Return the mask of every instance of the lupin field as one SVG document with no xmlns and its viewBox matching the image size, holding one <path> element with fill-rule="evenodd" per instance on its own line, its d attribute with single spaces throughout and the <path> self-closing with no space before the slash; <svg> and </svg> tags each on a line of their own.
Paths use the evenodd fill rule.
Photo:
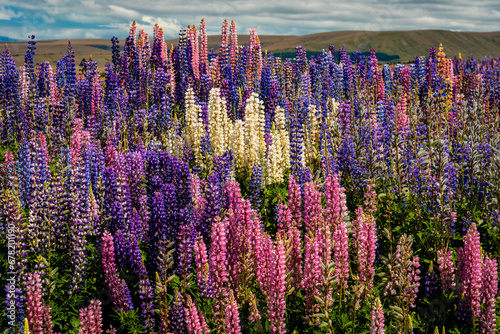
<svg viewBox="0 0 500 334">
<path fill-rule="evenodd" d="M 0 56 L 0 269 L 1 333 L 43 334 L 156 333 L 164 334 L 251 333 L 451 333 L 497 333 L 498 309 L 498 256 L 500 252 L 500 59 L 445 54 L 446 46 L 430 46 L 428 57 L 416 57 L 410 64 L 379 64 L 375 50 L 365 53 L 327 44 L 320 55 L 307 56 L 306 49 L 297 45 L 294 58 L 284 59 L 262 49 L 256 30 L 250 28 L 248 45 L 239 45 L 236 23 L 223 21 L 219 49 L 209 49 L 205 20 L 180 31 L 178 45 L 166 45 L 163 29 L 156 24 L 152 38 L 133 23 L 125 42 L 112 37 L 112 62 L 98 64 L 90 58 L 79 68 L 71 44 L 57 64 L 35 63 L 36 38 L 30 34 L 23 67 L 17 67 L 8 47 Z"/>
</svg>

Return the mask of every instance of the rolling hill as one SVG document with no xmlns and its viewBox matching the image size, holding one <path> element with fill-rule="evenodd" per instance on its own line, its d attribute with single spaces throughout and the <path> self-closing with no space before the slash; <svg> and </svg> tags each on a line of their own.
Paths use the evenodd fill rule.
<svg viewBox="0 0 500 334">
<path fill-rule="evenodd" d="M 448 56 L 452 57 L 460 52 L 465 57 L 472 54 L 477 58 L 481 58 L 485 56 L 500 57 L 500 31 L 494 32 L 457 32 L 441 30 L 416 30 L 412 31 L 383 31 L 379 32 L 367 31 L 342 31 L 328 32 L 299 36 L 290 36 L 268 35 L 259 36 L 263 50 L 287 57 L 292 57 L 296 46 L 300 45 L 312 52 L 320 52 L 331 44 L 335 45 L 337 50 L 344 44 L 348 52 L 359 50 L 365 52 L 373 48 L 381 55 L 386 55 L 393 62 L 405 62 L 412 61 L 415 56 L 427 56 L 431 46 L 438 46 L 442 43 Z M 88 59 L 91 54 L 93 60 L 98 62 L 99 68 L 103 68 L 105 63 L 111 60 L 111 42 L 106 39 L 77 39 L 72 41 L 78 66 L 82 58 Z M 43 40 L 37 42 L 35 62 L 50 61 L 54 67 L 56 62 L 67 52 L 67 40 Z M 6 41 L 6 43 L 14 57 L 18 66 L 24 64 L 24 56 L 27 46 L 27 42 Z M 220 36 L 212 34 L 209 38 L 209 48 L 213 47 L 217 52 L 220 42 Z M 249 35 L 239 35 L 239 44 L 248 45 Z M 167 40 L 167 43 L 177 44 L 177 39 Z"/>
</svg>

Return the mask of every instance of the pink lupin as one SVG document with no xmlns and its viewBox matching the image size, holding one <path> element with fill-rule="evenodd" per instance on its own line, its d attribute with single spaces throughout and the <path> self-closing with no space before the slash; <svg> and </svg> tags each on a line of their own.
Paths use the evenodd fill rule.
<svg viewBox="0 0 500 334">
<path fill-rule="evenodd" d="M 302 195 L 300 187 L 293 176 L 294 175 L 290 175 L 289 180 L 288 192 L 289 194 L 288 196 L 289 208 L 292 215 L 292 224 L 299 228 L 302 226 L 303 217 L 302 216 Z"/>
<path fill-rule="evenodd" d="M 218 215 L 212 225 L 211 233 L 212 241 L 210 251 L 210 257 L 209 264 L 212 275 L 215 293 L 214 312 L 214 316 L 220 330 L 222 330 L 224 323 L 224 312 L 223 314 L 224 303 L 227 297 L 229 277 L 229 274 L 227 264 L 227 230 L 228 218 L 226 217 L 223 222 Z"/>
<path fill-rule="evenodd" d="M 210 265 L 214 278 L 214 283 L 218 297 L 223 297 L 223 288 L 228 281 L 227 260 L 227 218 L 223 221 L 217 216 L 212 226 L 212 244 L 210 250 Z"/>
<path fill-rule="evenodd" d="M 455 279 L 455 272 L 454 274 L 455 269 L 454 264 L 452 260 L 453 251 L 448 251 L 446 252 L 442 249 L 438 251 L 438 257 L 437 262 L 439 266 L 438 268 L 440 273 L 441 289 L 446 292 L 451 290 L 455 290 L 456 286 Z"/>
<path fill-rule="evenodd" d="M 232 290 L 229 290 L 229 296 L 227 300 L 227 303 L 225 311 L 226 319 L 225 317 L 226 329 L 226 334 L 241 334 L 241 330 L 240 321 L 238 310 L 238 306 L 236 301 Z"/>
<path fill-rule="evenodd" d="M 496 259 L 492 259 L 486 256 L 484 260 L 482 271 L 481 302 L 482 300 L 481 321 L 480 322 L 482 333 L 491 334 L 496 333 L 496 322 L 495 309 L 496 297 L 498 290 L 498 267 Z"/>
<path fill-rule="evenodd" d="M 313 181 L 306 183 L 304 187 L 304 222 L 306 231 L 312 231 L 313 233 L 317 230 L 321 223 L 323 219 L 323 209 L 321 203 L 321 193 L 317 189 L 317 187 Z"/>
<path fill-rule="evenodd" d="M 400 83 L 402 87 L 402 96 L 406 97 L 410 96 L 411 90 L 411 70 L 410 66 L 405 66 L 400 72 Z"/>
<path fill-rule="evenodd" d="M 370 334 L 383 334 L 385 333 L 384 324 L 384 314 L 382 306 L 379 297 L 375 298 L 374 304 L 372 305 L 371 318 L 370 330 Z"/>
<path fill-rule="evenodd" d="M 137 48 L 137 25 L 135 20 L 134 20 L 129 31 L 129 37 L 133 45 Z"/>
<path fill-rule="evenodd" d="M 376 76 L 377 84 L 377 102 L 384 102 L 385 100 L 385 86 L 383 78 L 382 70 L 377 70 L 377 78 Z"/>
<path fill-rule="evenodd" d="M 305 235 L 304 258 L 304 266 L 303 279 L 301 285 L 306 291 L 307 294 L 306 299 L 306 306 L 310 311 L 315 301 L 314 297 L 317 293 L 315 288 L 321 284 L 322 268 L 322 249 L 324 246 L 324 237 L 319 229 L 315 234 L 309 233 Z"/>
<path fill-rule="evenodd" d="M 480 236 L 475 223 L 473 222 L 467 233 L 464 237 L 464 246 L 458 249 L 458 268 L 457 272 L 459 284 L 458 288 L 459 296 L 466 304 L 471 309 L 473 317 L 477 318 L 480 314 L 480 295 L 482 275 L 481 268 L 481 259 Z"/>
<path fill-rule="evenodd" d="M 292 273 L 292 286 L 296 288 L 300 288 L 300 282 L 302 278 L 302 237 L 299 229 L 294 225 L 288 232 L 287 238 L 291 240 L 292 249 L 290 253 L 290 259 L 288 263 L 288 271 Z"/>
<path fill-rule="evenodd" d="M 195 25 L 192 26 L 194 27 L 188 27 L 187 37 L 191 44 L 192 52 L 191 64 L 195 78 L 199 79 L 199 52 L 198 35 L 197 30 Z"/>
<path fill-rule="evenodd" d="M 49 101 L 50 105 L 55 106 L 58 102 L 59 101 L 58 94 L 58 89 L 56 81 L 56 73 L 54 73 L 51 66 L 49 62 L 48 61 L 46 62 L 47 66 L 47 71 L 49 75 Z"/>
<path fill-rule="evenodd" d="M 47 145 L 47 143 L 45 135 L 42 133 L 38 133 L 38 142 L 39 144 L 43 149 L 46 163 L 49 164 L 51 160 Z"/>
<path fill-rule="evenodd" d="M 255 69 L 253 67 L 255 63 L 255 61 L 258 61 L 258 59 L 254 59 L 254 50 L 257 46 L 256 35 L 256 31 L 254 28 L 250 28 L 249 35 L 249 49 L 250 51 L 248 57 L 248 64 L 251 65 L 247 67 L 247 81 L 251 83 L 253 73 Z"/>
<path fill-rule="evenodd" d="M 271 321 L 270 329 L 271 333 L 285 333 L 285 313 L 286 309 L 285 302 L 286 268 L 286 258 L 284 245 L 282 240 L 279 240 L 274 246 L 276 249 L 276 255 L 274 258 L 274 263 L 272 266 L 270 281 L 271 290 L 269 293 L 269 301 L 268 305 L 270 321 Z"/>
<path fill-rule="evenodd" d="M 144 64 L 143 60 L 144 61 L 143 57 L 141 57 L 141 55 L 143 48 L 145 45 L 145 38 L 148 36 L 145 36 L 145 33 L 143 29 L 139 30 L 139 36 L 137 46 L 137 51 L 139 55 L 138 60 L 140 69 L 143 69 Z"/>
<path fill-rule="evenodd" d="M 253 270 L 253 255 L 255 245 L 252 241 L 254 234 L 254 230 L 259 227 L 254 226 L 259 218 L 254 218 L 254 213 L 251 208 L 251 204 L 249 200 L 242 197 L 239 185 L 236 181 L 228 181 L 224 189 L 226 195 L 228 208 L 227 214 L 228 220 L 228 262 L 231 275 L 231 283 L 236 293 L 241 286 L 246 284 L 245 277 L 252 274 Z"/>
<path fill-rule="evenodd" d="M 406 97 L 403 95 L 397 105 L 396 117 L 397 121 L 397 126 L 398 132 L 403 134 L 403 135 L 407 134 L 407 133 L 409 129 L 409 119 L 407 114 L 406 101 Z"/>
<path fill-rule="evenodd" d="M 203 315 L 196 305 L 193 301 L 190 295 L 187 295 L 186 301 L 187 300 L 185 309 L 186 315 L 185 314 L 187 329 L 189 334 L 205 334 L 209 333 L 208 326 L 207 328 L 206 322 Z"/>
<path fill-rule="evenodd" d="M 208 40 L 205 21 L 206 20 L 202 19 L 200 25 L 200 43 L 199 56 L 200 62 L 201 64 L 205 64 L 206 67 L 208 67 Z"/>
<path fill-rule="evenodd" d="M 129 303 L 129 292 L 128 287 L 125 281 L 119 277 L 117 267 L 115 261 L 115 257 L 113 237 L 109 232 L 105 231 L 102 237 L 102 243 L 101 252 L 102 258 L 101 262 L 105 281 L 110 291 L 111 299 L 117 310 L 126 312 L 132 307 Z"/>
<path fill-rule="evenodd" d="M 227 20 L 228 19 L 225 19 L 222 25 L 221 32 L 221 49 L 224 47 L 229 45 L 230 37 L 229 24 Z"/>
<path fill-rule="evenodd" d="M 342 219 L 348 215 L 344 190 L 340 185 L 337 174 L 331 174 L 326 177 L 325 182 L 325 195 L 326 201 L 324 213 L 326 223 L 331 226 L 332 230 L 339 224 Z"/>
<path fill-rule="evenodd" d="M 216 57 L 212 59 L 208 67 L 208 72 L 210 76 L 211 80 L 211 84 L 215 87 L 219 87 L 220 83 L 220 77 L 219 60 L 219 56 L 216 56 Z"/>
<path fill-rule="evenodd" d="M 205 211 L 206 201 L 202 194 L 201 180 L 200 179 L 196 174 L 192 174 L 190 185 L 191 192 L 193 199 L 194 208 L 200 215 Z"/>
<path fill-rule="evenodd" d="M 74 122 L 73 130 L 73 134 L 71 138 L 71 149 L 70 154 L 71 164 L 73 168 L 77 165 L 80 155 L 81 150 L 86 146 L 89 139 L 90 135 L 88 131 L 83 130 L 82 120 L 76 117 L 73 122 Z"/>
<path fill-rule="evenodd" d="M 334 245 L 333 249 L 335 264 L 335 276 L 338 281 L 339 288 L 346 290 L 347 288 L 347 281 L 349 277 L 349 253 L 348 234 L 347 229 L 346 222 L 342 220 L 335 228 L 333 234 Z"/>
<path fill-rule="evenodd" d="M 27 297 L 26 301 L 27 307 L 27 315 L 30 333 L 37 334 L 52 333 L 50 311 L 50 307 L 44 305 L 42 301 L 42 285 L 40 275 L 37 273 L 29 273 L 27 279 Z"/>
<path fill-rule="evenodd" d="M 358 263 L 359 280 L 365 287 L 366 291 L 370 291 L 373 286 L 374 268 L 376 245 L 377 239 L 375 229 L 375 220 L 371 214 L 366 214 L 360 206 L 356 211 L 357 217 L 353 224 L 353 231 L 354 229 L 353 237 L 354 241 L 353 242 L 356 254 L 357 263 Z"/>
<path fill-rule="evenodd" d="M 230 31 L 231 44 L 230 53 L 230 61 L 231 67 L 234 71 L 235 70 L 236 62 L 236 58 L 238 46 L 238 39 L 236 27 L 234 20 L 231 22 Z"/>
<path fill-rule="evenodd" d="M 90 305 L 85 308 L 81 309 L 79 312 L 81 328 L 80 326 L 79 334 L 99 334 L 103 333 L 102 326 L 102 317 L 101 302 L 95 299 L 90 301 Z"/>
<path fill-rule="evenodd" d="M 196 269 L 197 281 L 199 286 L 202 286 L 208 282 L 209 278 L 209 269 L 207 251 L 205 244 L 202 237 L 199 235 L 194 245 L 194 252 Z"/>
<path fill-rule="evenodd" d="M 20 79 L 21 87 L 21 101 L 25 104 L 27 100 L 28 102 L 28 95 L 29 77 L 25 67 L 20 65 L 19 70 Z"/>
<path fill-rule="evenodd" d="M 161 52 L 160 53 L 161 63 L 165 63 L 167 60 L 168 55 L 167 54 L 167 46 L 164 39 L 164 32 L 162 28 L 157 24 L 155 24 L 154 29 L 154 40 L 155 45 L 158 44 L 162 47 L 160 48 Z"/>
</svg>

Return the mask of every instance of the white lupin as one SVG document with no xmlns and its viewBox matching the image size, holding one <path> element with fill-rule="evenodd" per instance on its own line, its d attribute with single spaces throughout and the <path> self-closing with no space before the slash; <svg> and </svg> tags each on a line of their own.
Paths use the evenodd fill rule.
<svg viewBox="0 0 500 334">
<path fill-rule="evenodd" d="M 194 92 L 192 88 L 188 88 L 186 92 L 185 99 L 185 120 L 186 122 L 184 130 L 184 138 L 190 146 L 195 158 L 196 163 L 203 166 L 203 159 L 201 149 L 201 139 L 205 133 L 203 121 L 200 117 L 201 111 L 201 106 L 195 104 Z"/>
</svg>

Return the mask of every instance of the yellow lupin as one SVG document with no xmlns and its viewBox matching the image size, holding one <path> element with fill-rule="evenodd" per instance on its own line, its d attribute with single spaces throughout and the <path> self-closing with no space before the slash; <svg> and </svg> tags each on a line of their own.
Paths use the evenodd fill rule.
<svg viewBox="0 0 500 334">
<path fill-rule="evenodd" d="M 29 327 L 29 325 L 28 318 L 25 318 L 24 321 L 24 334 L 30 334 Z"/>
</svg>

